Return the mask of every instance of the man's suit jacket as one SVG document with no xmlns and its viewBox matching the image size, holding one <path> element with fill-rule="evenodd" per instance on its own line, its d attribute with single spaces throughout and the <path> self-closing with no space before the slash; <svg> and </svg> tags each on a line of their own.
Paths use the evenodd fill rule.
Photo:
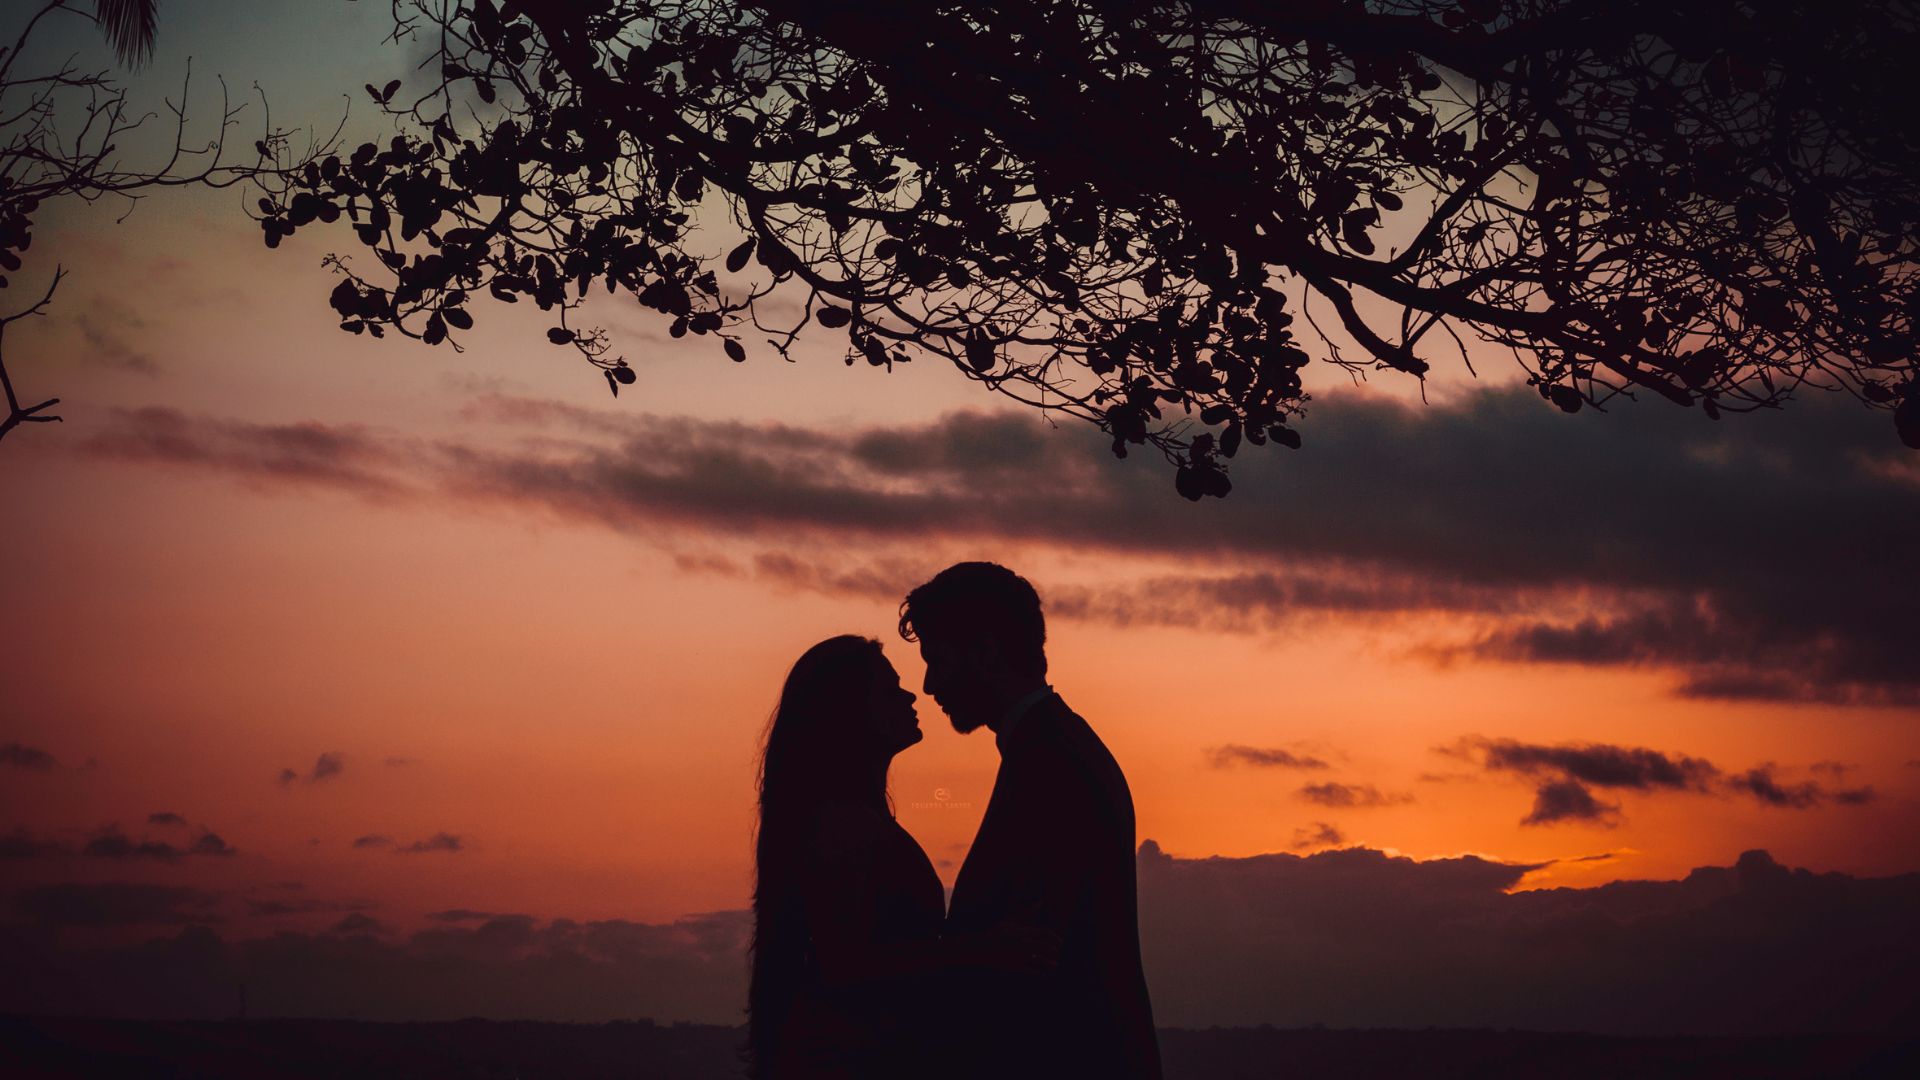
<svg viewBox="0 0 1920 1080">
<path fill-rule="evenodd" d="M 959 979 L 962 1072 L 991 1078 L 1093 1076 L 1159 1080 L 1160 1062 L 1138 943 L 1134 815 L 1130 793 L 1120 767 L 1092 729 L 1055 694 L 1049 694 L 997 738 L 1002 758 L 991 799 L 951 894 L 946 926 L 950 933 L 973 933 L 1012 919 L 1051 928 L 1063 938 L 1059 967 L 1039 975 L 979 974 Z"/>
</svg>

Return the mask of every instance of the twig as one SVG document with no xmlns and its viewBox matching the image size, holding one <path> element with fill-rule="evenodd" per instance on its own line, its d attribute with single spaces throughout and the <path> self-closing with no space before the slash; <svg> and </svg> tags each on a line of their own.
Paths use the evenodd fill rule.
<svg viewBox="0 0 1920 1080">
<path fill-rule="evenodd" d="M 4 335 L 6 328 L 16 321 L 29 317 L 43 314 L 65 274 L 64 268 L 56 266 L 53 278 L 41 299 L 25 310 L 0 318 L 0 387 L 4 387 L 8 414 L 0 423 L 0 439 L 21 423 L 60 422 L 62 418 L 54 415 L 44 415 L 43 411 L 59 403 L 59 398 L 51 398 L 34 405 L 22 407 L 4 363 Z"/>
</svg>

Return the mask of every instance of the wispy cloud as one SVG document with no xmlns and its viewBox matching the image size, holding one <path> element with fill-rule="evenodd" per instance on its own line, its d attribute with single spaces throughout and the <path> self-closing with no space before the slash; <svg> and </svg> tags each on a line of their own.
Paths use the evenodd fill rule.
<svg viewBox="0 0 1920 1080">
<path fill-rule="evenodd" d="M 523 919 L 528 916 L 460 908 L 431 912 L 425 917 L 432 921 L 450 923 L 484 922 L 502 918 Z"/>
<path fill-rule="evenodd" d="M 346 771 L 345 755 L 336 751 L 320 754 L 309 771 L 304 774 L 292 768 L 282 768 L 277 777 L 278 784 L 285 787 L 304 782 L 310 784 L 316 784 L 338 777 Z"/>
<path fill-rule="evenodd" d="M 1314 770 L 1326 769 L 1330 767 L 1326 761 L 1320 758 L 1279 748 L 1264 748 L 1233 744 L 1229 744 L 1208 750 L 1209 761 L 1217 769 L 1243 764 L 1257 767 Z"/>
<path fill-rule="evenodd" d="M 410 460 L 392 439 L 358 426 L 318 423 L 260 424 L 188 415 L 173 409 L 158 406 L 116 411 L 111 422 L 86 441 L 85 451 L 97 456 L 224 472 L 243 479 L 319 485 L 344 489 L 371 496 L 397 495 L 409 489 L 402 479 Z"/>
<path fill-rule="evenodd" d="M 1334 808 L 1371 808 L 1411 803 L 1416 800 L 1411 793 L 1384 792 L 1370 784 L 1349 784 L 1336 782 L 1303 785 L 1297 792 L 1298 797 L 1319 805 Z"/>
<path fill-rule="evenodd" d="M 358 911 L 345 916 L 328 929 L 328 933 L 338 935 L 365 935 L 375 937 L 382 937 L 392 933 L 391 929 L 375 917 Z"/>
<path fill-rule="evenodd" d="M 426 838 L 395 849 L 399 854 L 458 853 L 464 851 L 467 845 L 461 836 L 444 832 L 440 832 Z"/>
<path fill-rule="evenodd" d="M 194 836 L 183 846 L 170 841 L 131 837 L 115 825 L 109 825 L 98 831 L 79 851 L 83 856 L 111 860 L 127 860 L 150 859 L 163 862 L 170 862 L 187 856 L 206 856 L 223 857 L 237 854 L 236 850 L 221 837 L 204 827 L 197 828 Z"/>
<path fill-rule="evenodd" d="M 160 369 L 150 350 L 136 343 L 136 339 L 150 333 L 153 326 L 135 310 L 113 298 L 96 295 L 74 312 L 71 324 L 78 330 L 81 340 L 80 359 L 87 363 L 147 375 L 159 374 Z"/>
<path fill-rule="evenodd" d="M 1784 784 L 1776 778 L 1777 765 L 1768 762 L 1728 778 L 1728 783 L 1731 788 L 1749 793 L 1765 806 L 1794 809 L 1806 809 L 1831 800 L 1846 805 L 1864 805 L 1875 800 L 1878 794 L 1870 787 L 1834 790 L 1812 780 Z"/>
<path fill-rule="evenodd" d="M 8 742 L 0 745 L 0 766 L 7 766 L 29 771 L 43 772 L 50 771 L 57 767 L 58 761 L 52 754 L 42 749 L 17 742 Z"/>
<path fill-rule="evenodd" d="M 1319 847 L 1336 846 L 1345 842 L 1346 837 L 1340 829 L 1330 823 L 1322 822 L 1313 822 L 1309 826 L 1295 828 L 1292 846 L 1293 850 L 1302 850 Z"/>
<path fill-rule="evenodd" d="M 1722 797 L 1750 795 L 1766 806 L 1803 810 L 1830 802 L 1858 806 L 1874 800 L 1872 788 L 1834 789 L 1811 779 L 1786 786 L 1774 776 L 1779 767 L 1769 762 L 1730 776 L 1709 760 L 1678 753 L 1600 743 L 1536 744 L 1513 739 L 1472 736 L 1434 749 L 1438 753 L 1476 764 L 1487 772 L 1517 775 L 1535 783 L 1535 803 L 1521 824 L 1538 826 L 1572 821 L 1611 827 L 1622 819 L 1622 805 L 1596 795 L 1594 789 L 1645 794 L 1684 793 Z"/>
</svg>

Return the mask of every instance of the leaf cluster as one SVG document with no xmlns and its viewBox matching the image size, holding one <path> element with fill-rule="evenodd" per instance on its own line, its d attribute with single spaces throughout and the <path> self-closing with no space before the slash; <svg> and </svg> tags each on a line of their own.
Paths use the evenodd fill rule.
<svg viewBox="0 0 1920 1080">
<path fill-rule="evenodd" d="M 634 377 L 605 334 L 568 321 L 595 286 L 658 311 L 674 336 L 712 337 L 737 362 L 754 336 L 784 357 L 809 322 L 846 335 L 848 364 L 940 358 L 1004 396 L 1099 424 L 1119 454 L 1147 445 L 1166 455 L 1189 499 L 1227 494 L 1226 461 L 1247 445 L 1297 446 L 1308 362 L 1423 378 L 1436 358 L 1505 347 L 1547 399 L 1568 412 L 1647 392 L 1709 414 L 1777 406 L 1806 384 L 1894 410 L 1902 438 L 1920 446 L 1915 366 L 1920 165 L 1900 71 L 1919 37 L 1910 4 L 1865 1 L 1663 4 L 1624 0 L 1023 1 L 875 6 L 832 0 L 632 0 L 543 4 L 465 0 L 396 8 L 396 35 L 437 42 L 436 73 L 421 86 L 365 89 L 400 125 L 393 140 L 310 166 L 258 204 L 268 243 L 316 221 L 349 223 L 371 260 L 341 261 L 332 303 L 350 333 L 398 332 L 456 348 L 479 295 L 554 312 L 553 343 L 577 348 L 618 388 Z"/>
</svg>

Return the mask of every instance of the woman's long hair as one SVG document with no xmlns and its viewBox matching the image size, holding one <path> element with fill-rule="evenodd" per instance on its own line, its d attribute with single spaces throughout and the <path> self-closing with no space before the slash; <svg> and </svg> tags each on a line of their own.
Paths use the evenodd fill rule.
<svg viewBox="0 0 1920 1080">
<path fill-rule="evenodd" d="M 758 779 L 759 812 L 756 838 L 755 925 L 751 948 L 747 1056 L 750 1075 L 765 1077 L 804 977 L 810 941 L 801 908 L 799 886 L 807 871 L 803 852 L 824 802 L 869 802 L 886 811 L 886 768 L 875 766 L 866 714 L 883 655 L 879 641 L 845 634 L 819 643 L 803 654 L 790 671 L 765 736 Z"/>
</svg>

